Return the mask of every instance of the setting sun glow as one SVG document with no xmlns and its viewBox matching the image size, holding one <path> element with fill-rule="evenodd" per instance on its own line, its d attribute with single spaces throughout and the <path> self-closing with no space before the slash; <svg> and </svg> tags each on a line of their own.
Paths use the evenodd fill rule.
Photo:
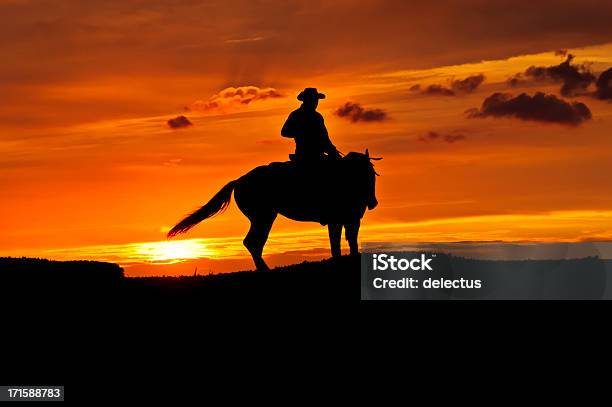
<svg viewBox="0 0 612 407">
<path fill-rule="evenodd" d="M 199 241 L 189 240 L 180 240 L 178 241 L 166 241 L 143 243 L 135 245 L 134 250 L 134 255 L 151 263 L 170 264 L 190 259 L 212 255 L 212 251 L 207 249 L 205 244 Z"/>
</svg>

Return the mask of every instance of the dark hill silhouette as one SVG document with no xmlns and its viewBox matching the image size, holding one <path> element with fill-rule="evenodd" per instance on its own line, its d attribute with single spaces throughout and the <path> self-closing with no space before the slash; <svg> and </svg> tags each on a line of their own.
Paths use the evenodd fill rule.
<svg viewBox="0 0 612 407">
<path fill-rule="evenodd" d="M 309 262 L 276 268 L 268 272 L 243 271 L 203 276 L 125 278 L 121 268 L 117 264 L 88 261 L 70 261 L 66 262 L 24 258 L 0 258 L 0 292 L 3 302 L 17 304 L 73 305 L 78 306 L 90 304 L 109 306 L 114 305 L 122 306 L 146 303 L 164 303 L 172 301 L 200 302 L 215 299 L 248 299 L 307 298 L 311 297 L 347 300 L 359 300 L 360 257 L 356 256 L 343 256 L 318 262 Z"/>
<path fill-rule="evenodd" d="M 171 305 L 177 303 L 190 303 L 195 305 L 212 300 L 253 300 L 262 301 L 284 299 L 356 301 L 360 299 L 361 283 L 360 269 L 362 256 L 344 256 L 316 262 L 307 262 L 276 268 L 268 272 L 243 271 L 232 273 L 202 276 L 125 278 L 121 268 L 116 264 L 87 261 L 58 262 L 41 259 L 15 258 L 0 258 L 0 296 L 5 306 L 47 307 L 64 304 L 70 309 L 91 306 L 98 308 L 117 306 L 134 308 L 146 305 Z M 414 298 L 454 298 L 459 299 L 482 298 L 543 298 L 596 299 L 606 295 L 607 275 L 612 266 L 612 262 L 590 257 L 581 259 L 555 260 L 493 261 L 469 259 L 439 254 L 435 271 L 427 276 L 448 278 L 460 275 L 470 278 L 484 278 L 489 285 L 479 292 L 461 290 L 415 293 Z"/>
<path fill-rule="evenodd" d="M 50 281 L 59 280 L 82 280 L 80 279 L 105 281 L 122 279 L 124 276 L 124 270 L 119 266 L 113 263 L 93 261 L 55 261 L 38 258 L 16 258 L 6 257 L 0 259 L 0 280 L 4 281 L 11 280 L 17 281 L 46 280 Z"/>
<path fill-rule="evenodd" d="M 323 299 L 357 301 L 360 297 L 360 258 L 356 256 L 343 256 L 317 262 L 308 262 L 275 268 L 267 272 L 243 271 L 203 276 L 161 277 L 143 277 L 126 279 L 126 291 L 137 297 L 150 300 L 157 298 L 202 301 L 213 299 L 251 299 L 265 301 L 271 299 Z"/>
<path fill-rule="evenodd" d="M 124 280 L 123 268 L 115 264 L 91 261 L 52 261 L 44 259 L 24 258 L 0 258 L 0 298 L 3 304 L 13 308 L 17 307 L 26 308 L 67 304 L 75 305 L 90 302 L 107 303 L 109 298 L 117 295 Z"/>
</svg>

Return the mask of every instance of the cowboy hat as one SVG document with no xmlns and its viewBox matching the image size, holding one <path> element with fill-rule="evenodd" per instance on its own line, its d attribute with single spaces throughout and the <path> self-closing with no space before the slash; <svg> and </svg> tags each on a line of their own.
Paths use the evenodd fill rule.
<svg viewBox="0 0 612 407">
<path fill-rule="evenodd" d="M 301 91 L 297 97 L 298 101 L 304 101 L 305 98 L 310 97 L 314 97 L 320 99 L 325 99 L 326 96 L 323 94 L 318 92 L 316 88 L 305 88 L 302 92 Z"/>
</svg>

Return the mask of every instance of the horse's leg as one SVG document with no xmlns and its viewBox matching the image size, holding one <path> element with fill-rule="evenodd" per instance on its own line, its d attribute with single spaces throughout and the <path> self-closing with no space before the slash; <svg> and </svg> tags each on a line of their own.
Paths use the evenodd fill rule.
<svg viewBox="0 0 612 407">
<path fill-rule="evenodd" d="M 267 215 L 260 214 L 250 219 L 251 225 L 249 230 L 243 242 L 245 246 L 251 254 L 258 271 L 268 271 L 269 268 L 264 261 L 262 256 L 263 250 L 273 223 L 277 215 L 275 213 Z"/>
<path fill-rule="evenodd" d="M 341 242 L 342 224 L 329 224 L 328 227 L 329 236 L 331 249 L 332 257 L 337 257 L 341 256 Z"/>
<path fill-rule="evenodd" d="M 344 225 L 345 229 L 345 235 L 350 247 L 350 255 L 355 255 L 359 254 L 358 241 L 358 235 L 360 224 L 359 220 L 355 223 L 353 223 Z"/>
</svg>

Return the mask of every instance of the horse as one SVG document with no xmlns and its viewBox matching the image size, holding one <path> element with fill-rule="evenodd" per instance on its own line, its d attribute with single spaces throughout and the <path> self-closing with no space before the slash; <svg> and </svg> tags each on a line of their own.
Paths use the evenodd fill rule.
<svg viewBox="0 0 612 407">
<path fill-rule="evenodd" d="M 224 211 L 230 204 L 232 191 L 238 207 L 250 222 L 250 228 L 243 242 L 253 259 L 257 271 L 265 271 L 269 270 L 262 256 L 264 247 L 273 224 L 278 214 L 293 220 L 319 222 L 322 226 L 327 224 L 332 257 L 339 257 L 341 253 L 341 236 L 343 226 L 351 255 L 358 255 L 358 234 L 361 220 L 367 208 L 372 211 L 377 205 L 375 190 L 375 177 L 378 176 L 371 161 L 382 159 L 370 157 L 367 148 L 365 154 L 352 152 L 339 159 L 320 160 L 313 162 L 277 162 L 257 167 L 239 178 L 229 182 L 203 206 L 190 214 L 175 225 L 167 234 L 168 238 L 184 233 L 202 221 Z"/>
</svg>

